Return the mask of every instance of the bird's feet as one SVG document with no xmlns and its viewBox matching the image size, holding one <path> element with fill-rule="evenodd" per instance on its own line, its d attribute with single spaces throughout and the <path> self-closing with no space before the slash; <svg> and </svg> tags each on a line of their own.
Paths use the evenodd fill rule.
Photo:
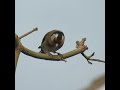
<svg viewBox="0 0 120 90">
<path fill-rule="evenodd" d="M 52 56 L 54 55 L 49 52 L 45 52 L 41 51 L 38 53 L 46 54 L 52 57 L 54 57 Z"/>
<path fill-rule="evenodd" d="M 61 57 L 61 58 L 60 62 L 61 61 L 67 62 L 68 61 L 64 60 L 64 58 L 62 54 L 57 52 L 53 52 L 56 53 Z"/>
</svg>

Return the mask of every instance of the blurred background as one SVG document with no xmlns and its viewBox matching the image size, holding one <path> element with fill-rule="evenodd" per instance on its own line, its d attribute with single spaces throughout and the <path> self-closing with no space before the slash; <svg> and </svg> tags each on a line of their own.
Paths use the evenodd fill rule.
<svg viewBox="0 0 120 90">
<path fill-rule="evenodd" d="M 105 0 L 16 0 L 15 3 L 15 32 L 20 36 L 32 30 L 33 28 L 38 27 L 38 31 L 35 32 L 25 37 L 21 40 L 22 44 L 26 47 L 37 52 L 39 52 L 38 46 L 41 44 L 42 39 L 47 32 L 52 30 L 55 29 L 59 29 L 63 31 L 65 35 L 65 42 L 63 46 L 58 52 L 63 53 L 65 53 L 71 50 L 75 49 L 75 43 L 77 40 L 81 40 L 82 38 L 86 37 L 87 39 L 85 44 L 87 45 L 89 49 L 84 53 L 88 55 L 89 55 L 95 52 L 94 58 L 99 58 L 97 59 L 105 60 Z M 91 65 L 87 62 L 85 58 L 80 54 L 76 55 L 65 60 L 69 61 L 66 64 L 65 62 L 47 61 L 27 56 L 21 53 L 19 59 L 16 71 L 15 80 L 15 90 L 105 90 L 105 89 L 101 87 L 106 87 L 104 86 L 105 72 L 105 63 L 95 62 Z M 99 87 L 99 89 L 90 89 L 96 80 L 99 84 L 94 85 Z M 99 81 L 99 77 L 100 79 L 102 81 Z"/>
</svg>

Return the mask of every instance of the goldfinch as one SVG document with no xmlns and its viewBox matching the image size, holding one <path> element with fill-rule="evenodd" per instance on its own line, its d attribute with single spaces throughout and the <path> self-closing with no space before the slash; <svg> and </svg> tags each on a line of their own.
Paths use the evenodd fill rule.
<svg viewBox="0 0 120 90">
<path fill-rule="evenodd" d="M 55 52 L 58 50 L 63 46 L 65 39 L 64 33 L 62 31 L 58 30 L 54 30 L 50 31 L 47 33 L 45 35 L 40 46 L 37 48 L 41 48 L 40 54 L 41 53 L 48 54 L 52 54 L 49 52 L 57 53 L 58 55 L 61 53 Z"/>
</svg>

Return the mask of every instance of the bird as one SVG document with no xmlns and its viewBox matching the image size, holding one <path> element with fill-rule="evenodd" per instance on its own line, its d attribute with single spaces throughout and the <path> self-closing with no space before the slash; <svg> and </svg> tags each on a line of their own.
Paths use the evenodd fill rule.
<svg viewBox="0 0 120 90">
<path fill-rule="evenodd" d="M 63 32 L 60 30 L 51 30 L 53 31 L 49 31 L 49 32 L 44 35 L 46 36 L 44 36 L 40 46 L 38 48 L 40 49 L 41 47 L 41 51 L 39 53 L 47 54 L 52 55 L 51 52 L 53 53 L 57 53 L 58 55 L 62 55 L 59 53 L 55 51 L 59 50 L 63 45 L 65 40 L 65 36 Z"/>
</svg>

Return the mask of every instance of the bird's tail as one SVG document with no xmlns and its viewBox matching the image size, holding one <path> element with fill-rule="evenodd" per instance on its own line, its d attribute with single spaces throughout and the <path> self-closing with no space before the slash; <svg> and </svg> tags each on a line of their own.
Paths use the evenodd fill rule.
<svg viewBox="0 0 120 90">
<path fill-rule="evenodd" d="M 37 48 L 40 49 L 42 47 L 40 46 Z"/>
<path fill-rule="evenodd" d="M 40 46 L 37 48 L 40 49 L 42 47 Z M 39 53 L 42 53 L 42 50 L 40 50 Z"/>
<path fill-rule="evenodd" d="M 41 53 L 45 53 L 42 49 L 38 52 Z M 40 49 L 42 47 L 40 46 L 37 48 Z"/>
</svg>

